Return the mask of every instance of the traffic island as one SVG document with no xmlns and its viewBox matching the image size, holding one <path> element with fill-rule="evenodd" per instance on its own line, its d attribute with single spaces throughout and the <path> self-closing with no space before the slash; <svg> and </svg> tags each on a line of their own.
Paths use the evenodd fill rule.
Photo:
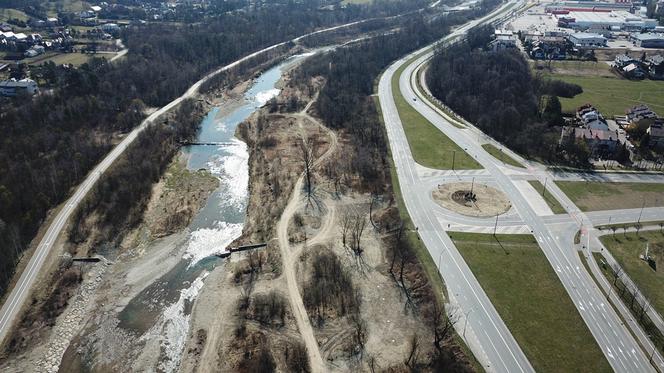
<svg viewBox="0 0 664 373">
<path fill-rule="evenodd" d="M 511 202 L 503 192 L 485 184 L 462 182 L 460 183 L 453 183 L 439 184 L 432 193 L 433 200 L 439 205 L 444 208 L 464 215 L 476 217 L 491 217 L 506 213 L 511 207 Z"/>
</svg>

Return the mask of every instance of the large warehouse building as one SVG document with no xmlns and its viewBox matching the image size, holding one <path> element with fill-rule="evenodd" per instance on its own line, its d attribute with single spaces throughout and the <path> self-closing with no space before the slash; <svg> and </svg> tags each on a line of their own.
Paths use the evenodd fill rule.
<svg viewBox="0 0 664 373">
<path fill-rule="evenodd" d="M 633 14 L 623 10 L 615 10 L 611 11 L 570 11 L 569 13 L 556 15 L 560 23 L 566 26 L 578 29 L 586 29 L 590 28 L 597 29 L 602 28 L 616 30 L 636 31 L 647 29 L 654 29 L 658 24 L 657 20 L 644 18 Z"/>
<path fill-rule="evenodd" d="M 631 35 L 631 38 L 637 47 L 648 48 L 664 48 L 664 35 L 660 34 L 652 33 L 636 33 Z"/>
</svg>

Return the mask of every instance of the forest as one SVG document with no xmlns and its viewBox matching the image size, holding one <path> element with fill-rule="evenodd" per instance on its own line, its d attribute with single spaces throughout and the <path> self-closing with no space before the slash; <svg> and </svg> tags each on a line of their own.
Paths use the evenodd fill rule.
<svg viewBox="0 0 664 373">
<path fill-rule="evenodd" d="M 488 134 L 524 156 L 555 164 L 563 164 L 578 167 L 588 167 L 588 150 L 581 144 L 574 142 L 559 143 L 563 121 L 559 97 L 571 97 L 582 92 L 582 88 L 574 84 L 548 79 L 531 73 L 528 63 L 517 50 L 490 51 L 487 47 L 493 29 L 487 26 L 472 30 L 466 41 L 444 49 L 438 49 L 430 64 L 426 75 L 427 83 L 433 95 Z"/>
<path fill-rule="evenodd" d="M 13 274 L 14 266 L 33 238 L 49 210 L 61 203 L 68 197 L 73 187 L 82 181 L 91 168 L 108 152 L 119 134 L 129 132 L 145 118 L 145 108 L 162 106 L 183 93 L 192 83 L 211 70 L 269 45 L 286 40 L 318 28 L 344 22 L 351 18 L 345 11 L 309 12 L 309 5 L 292 3 L 287 7 L 266 10 L 262 9 L 235 14 L 223 14 L 199 23 L 186 25 L 158 24 L 131 27 L 123 31 L 122 39 L 130 51 L 121 61 L 112 64 L 103 59 L 94 59 L 77 69 L 48 63 L 30 70 L 31 78 L 38 80 L 47 93 L 31 99 L 19 97 L 1 105 L 0 128 L 3 134 L 0 144 L 0 294 Z"/>
<path fill-rule="evenodd" d="M 69 231 L 69 241 L 76 244 L 87 242 L 97 252 L 109 252 L 119 245 L 126 234 L 140 223 L 152 193 L 152 187 L 160 178 L 171 160 L 180 148 L 181 144 L 194 139 L 202 119 L 205 114 L 201 104 L 191 99 L 182 102 L 177 108 L 171 118 L 164 121 L 159 125 L 151 125 L 140 134 L 134 143 L 130 145 L 124 155 L 105 172 L 92 190 L 85 198 L 74 214 Z"/>
</svg>

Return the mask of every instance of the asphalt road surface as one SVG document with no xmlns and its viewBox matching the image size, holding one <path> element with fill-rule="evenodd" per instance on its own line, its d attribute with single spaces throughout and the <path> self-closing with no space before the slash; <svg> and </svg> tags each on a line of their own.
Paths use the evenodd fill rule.
<svg viewBox="0 0 664 373">
<path fill-rule="evenodd" d="M 381 78 L 379 85 L 379 96 L 402 193 L 409 213 L 432 257 L 439 265 L 439 269 L 446 282 L 453 303 L 465 317 L 463 335 L 472 330 L 472 336 L 464 336 L 476 356 L 489 370 L 514 372 L 532 370 L 531 366 L 511 334 L 502 321 L 447 235 L 433 216 L 427 197 L 418 192 L 419 177 L 392 95 L 391 79 L 396 70 L 406 62 L 427 49 L 422 49 L 394 63 Z M 411 79 L 416 68 L 431 56 L 429 51 L 409 64 L 399 81 L 401 91 L 406 101 L 480 163 L 493 177 L 500 187 L 509 197 L 522 220 L 528 223 L 532 232 L 610 364 L 618 372 L 649 372 L 654 370 L 646 356 L 583 266 L 574 246 L 567 237 L 553 234 L 544 219 L 536 214 L 528 202 L 515 186 L 501 162 L 486 152 L 481 146 L 476 135 L 471 131 L 454 127 L 435 110 L 423 102 L 424 95 L 415 95 Z M 554 184 L 551 189 L 554 195 L 567 203 L 568 211 L 582 225 L 592 226 L 590 220 L 574 206 Z M 467 28 L 456 30 L 464 33 Z"/>
</svg>

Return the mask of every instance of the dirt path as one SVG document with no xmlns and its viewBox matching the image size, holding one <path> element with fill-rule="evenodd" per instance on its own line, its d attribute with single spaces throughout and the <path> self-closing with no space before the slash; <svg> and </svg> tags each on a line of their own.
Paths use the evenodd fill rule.
<svg viewBox="0 0 664 373">
<path fill-rule="evenodd" d="M 301 252 L 305 246 L 301 244 L 291 248 L 288 238 L 288 230 L 289 222 L 304 202 L 301 195 L 302 186 L 305 175 L 301 175 L 294 186 L 293 193 L 277 225 L 277 234 L 283 262 L 283 269 L 287 282 L 287 289 L 292 310 L 301 335 L 306 346 L 312 372 L 322 372 L 326 371 L 324 362 L 299 290 L 296 275 L 296 264 Z M 319 126 L 327 132 L 330 138 L 330 145 L 325 153 L 316 160 L 313 165 L 317 166 L 331 155 L 337 149 L 337 138 L 335 133 L 324 126 L 320 122 L 308 115 L 307 111 L 315 100 L 315 98 L 299 113 L 293 115 L 299 119 L 305 118 Z M 318 241 L 318 236 L 328 236 L 334 221 L 335 207 L 331 207 L 325 217 L 325 221 L 318 234 L 311 238 L 310 243 Z"/>
</svg>

